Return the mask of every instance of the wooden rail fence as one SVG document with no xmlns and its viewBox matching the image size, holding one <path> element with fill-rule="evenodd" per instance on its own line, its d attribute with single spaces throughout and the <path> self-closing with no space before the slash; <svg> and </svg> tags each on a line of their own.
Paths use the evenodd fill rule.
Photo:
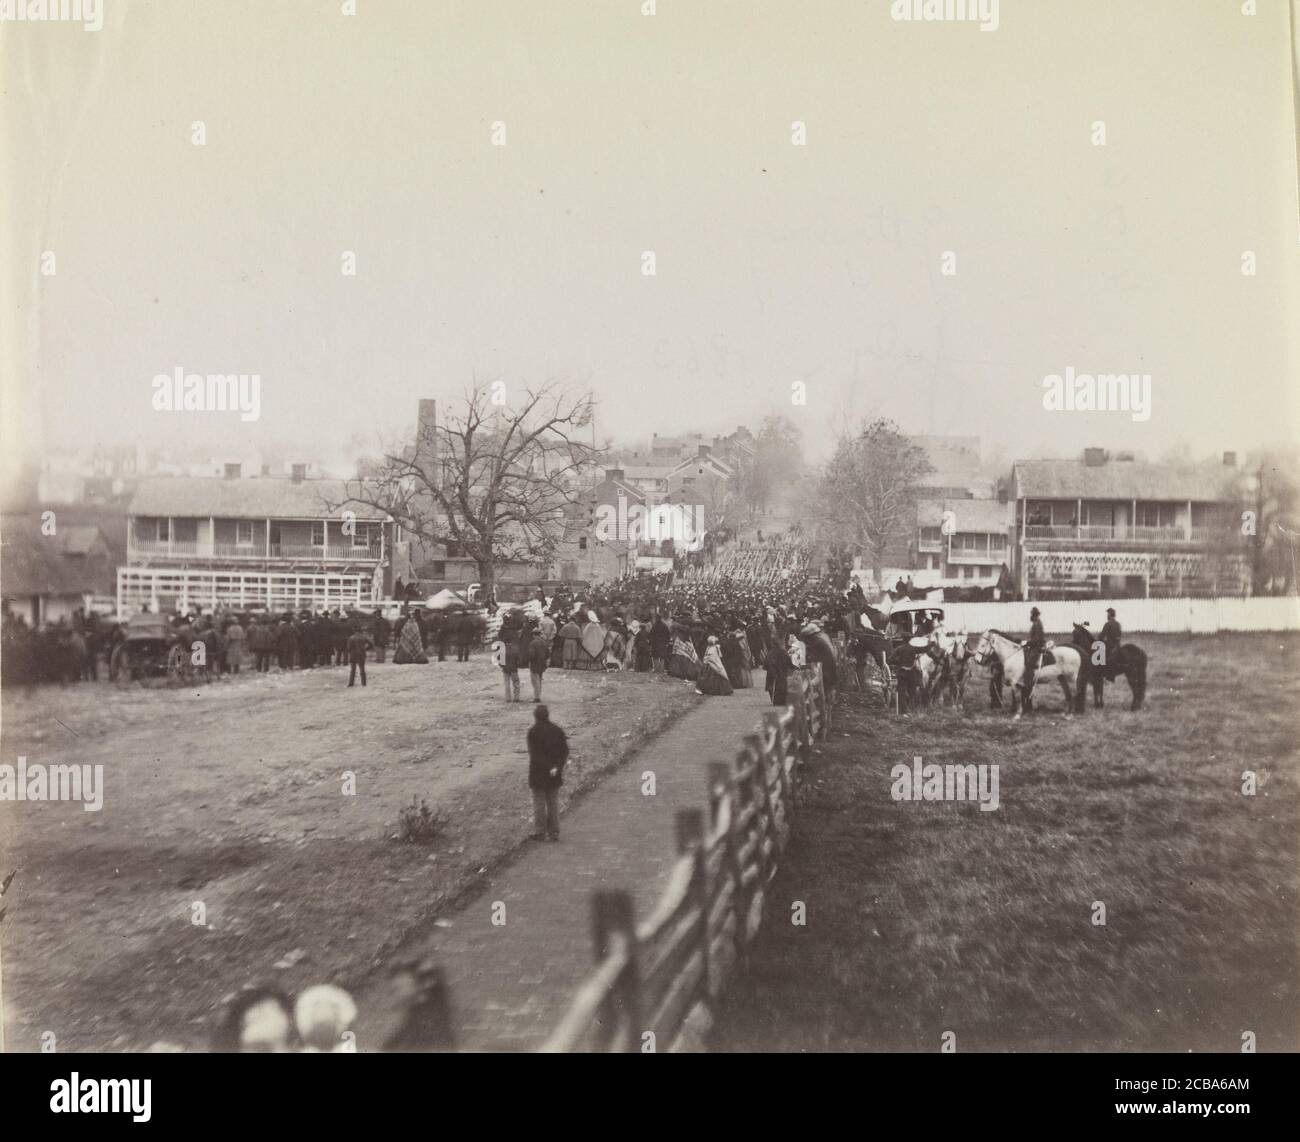
<svg viewBox="0 0 1300 1142">
<path fill-rule="evenodd" d="M 567 1013 L 542 1049 L 551 1052 L 586 1051 L 615 1052 L 644 1050 L 652 1033 L 654 1049 L 682 1050 L 698 1047 L 712 1022 L 714 1008 L 760 926 L 770 885 L 789 837 L 802 772 L 816 741 L 825 740 L 830 716 L 819 665 L 793 671 L 789 677 L 789 707 L 766 712 L 757 733 L 747 735 L 734 763 L 714 762 L 707 769 L 708 817 L 703 808 L 679 811 L 676 820 L 678 856 L 660 900 L 642 921 L 636 921 L 631 893 L 623 891 L 593 893 L 594 969 L 577 993 Z"/>
</svg>

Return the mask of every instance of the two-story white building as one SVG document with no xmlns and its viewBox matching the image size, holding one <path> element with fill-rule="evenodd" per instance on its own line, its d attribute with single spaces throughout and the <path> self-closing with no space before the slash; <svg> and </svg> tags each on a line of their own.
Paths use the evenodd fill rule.
<svg viewBox="0 0 1300 1142">
<path fill-rule="evenodd" d="M 262 607 L 275 611 L 359 606 L 385 597 L 393 526 L 381 511 L 348 500 L 345 481 L 266 477 L 243 479 L 233 473 L 228 477 L 161 477 L 141 480 L 128 509 L 127 565 L 117 568 L 117 602 L 120 613 L 134 613 L 147 603 L 154 612 L 198 607 Z"/>
<path fill-rule="evenodd" d="M 1240 529 L 1240 513 L 1233 488 L 1238 474 L 1232 465 L 1173 465 L 1114 458 L 1101 449 L 1087 449 L 1079 459 L 1017 461 L 1013 467 L 1015 577 L 1022 597 L 1211 595 L 1243 593 L 1249 585 L 1250 546 Z"/>
</svg>

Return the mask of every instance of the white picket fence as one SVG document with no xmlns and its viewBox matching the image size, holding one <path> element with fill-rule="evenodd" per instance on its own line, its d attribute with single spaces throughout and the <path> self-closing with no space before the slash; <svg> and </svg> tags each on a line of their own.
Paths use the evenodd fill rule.
<svg viewBox="0 0 1300 1142">
<path fill-rule="evenodd" d="M 981 631 L 990 628 L 1019 632 L 1028 630 L 1030 607 L 1038 606 L 1045 630 L 1051 634 L 1070 633 L 1073 622 L 1088 622 L 1092 630 L 1100 632 L 1108 607 L 1114 607 L 1124 632 L 1213 633 L 1232 631 L 1279 631 L 1300 630 L 1300 599 L 1295 596 L 1263 596 L 1259 597 L 1183 598 L 1156 598 L 1101 600 L 978 603 L 956 602 L 944 603 L 945 625 L 951 630 Z"/>
</svg>

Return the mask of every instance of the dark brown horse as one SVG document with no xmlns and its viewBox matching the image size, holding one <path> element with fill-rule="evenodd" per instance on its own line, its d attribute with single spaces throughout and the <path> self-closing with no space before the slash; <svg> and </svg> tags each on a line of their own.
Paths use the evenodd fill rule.
<svg viewBox="0 0 1300 1142">
<path fill-rule="evenodd" d="M 1080 650 L 1084 665 L 1078 680 L 1075 706 L 1077 713 L 1084 710 L 1087 683 L 1092 683 L 1095 709 L 1104 706 L 1104 684 L 1122 675 L 1127 679 L 1132 695 L 1131 711 L 1142 709 L 1147 683 L 1147 654 L 1135 644 L 1124 644 L 1112 655 L 1106 655 L 1104 645 L 1084 624 L 1074 623 L 1072 643 Z"/>
</svg>

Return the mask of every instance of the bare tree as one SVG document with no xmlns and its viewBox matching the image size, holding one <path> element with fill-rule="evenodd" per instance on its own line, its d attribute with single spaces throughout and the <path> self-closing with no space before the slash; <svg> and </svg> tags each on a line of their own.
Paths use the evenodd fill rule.
<svg viewBox="0 0 1300 1142">
<path fill-rule="evenodd" d="M 593 402 L 589 396 L 573 397 L 555 380 L 524 390 L 512 405 L 500 401 L 506 391 L 502 382 L 487 384 L 476 381 L 456 405 L 440 407 L 439 421 L 420 424 L 413 445 L 388 453 L 372 466 L 369 475 L 348 485 L 349 501 L 384 510 L 407 532 L 425 544 L 455 544 L 465 556 L 475 561 L 485 597 L 493 588 L 498 564 L 521 561 L 541 565 L 551 562 L 566 530 L 565 508 L 578 502 L 598 453 L 583 437 L 592 422 Z"/>
<path fill-rule="evenodd" d="M 924 449 L 908 440 L 893 422 L 882 418 L 863 425 L 858 435 L 843 435 L 815 488 L 812 518 L 823 536 L 852 545 L 870 556 L 876 583 L 881 584 L 885 552 L 889 545 L 907 536 L 914 523 L 918 481 L 932 469 Z"/>
</svg>

